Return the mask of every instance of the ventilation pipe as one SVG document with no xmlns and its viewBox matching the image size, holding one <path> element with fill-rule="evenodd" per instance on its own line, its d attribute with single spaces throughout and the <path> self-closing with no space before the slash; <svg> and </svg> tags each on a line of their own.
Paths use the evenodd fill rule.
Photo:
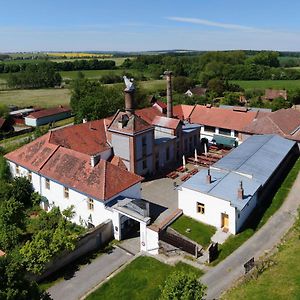
<svg viewBox="0 0 300 300">
<path fill-rule="evenodd" d="M 133 114 L 134 112 L 134 96 L 135 88 L 133 83 L 133 79 L 129 79 L 125 76 L 123 76 L 123 77 L 126 87 L 124 90 L 125 98 L 125 110 L 129 116 Z"/>
<path fill-rule="evenodd" d="M 243 183 L 244 182 L 240 181 L 240 185 L 238 191 L 238 199 L 243 200 L 244 198 L 244 192 Z"/>
<path fill-rule="evenodd" d="M 211 184 L 211 178 L 210 169 L 208 169 L 208 174 L 207 172 L 206 180 L 207 184 Z"/>
</svg>

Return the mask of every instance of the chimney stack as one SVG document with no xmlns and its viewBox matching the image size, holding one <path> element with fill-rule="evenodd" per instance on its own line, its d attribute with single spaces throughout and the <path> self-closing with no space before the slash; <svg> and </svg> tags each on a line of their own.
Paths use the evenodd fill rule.
<svg viewBox="0 0 300 300">
<path fill-rule="evenodd" d="M 244 198 L 244 194 L 243 183 L 244 182 L 240 181 L 240 185 L 238 191 L 238 199 L 243 200 Z"/>
<path fill-rule="evenodd" d="M 211 184 L 211 178 L 210 169 L 208 169 L 208 171 L 206 179 L 207 184 Z"/>
<path fill-rule="evenodd" d="M 165 71 L 164 74 L 166 78 L 167 82 L 167 116 L 168 118 L 172 118 L 173 116 L 172 96 L 172 71 Z"/>
<path fill-rule="evenodd" d="M 125 110 L 128 114 L 129 116 L 133 114 L 134 112 L 134 96 L 135 88 L 133 83 L 133 79 L 129 79 L 125 76 L 123 76 L 123 77 L 126 87 L 124 90 L 125 98 Z"/>
</svg>

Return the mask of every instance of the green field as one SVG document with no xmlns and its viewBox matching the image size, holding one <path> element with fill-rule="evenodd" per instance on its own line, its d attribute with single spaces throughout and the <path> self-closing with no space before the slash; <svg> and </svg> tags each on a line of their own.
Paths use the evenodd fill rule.
<svg viewBox="0 0 300 300">
<path fill-rule="evenodd" d="M 51 107 L 55 107 L 59 105 L 65 105 L 69 104 L 70 100 L 70 91 L 68 88 L 60 89 L 48 88 L 50 89 L 44 89 L 16 90 L 6 90 L 0 91 L 0 103 L 17 105 L 21 107 L 30 106 Z M 145 88 L 149 93 L 155 92 L 159 89 L 165 88 L 165 80 L 151 80 L 149 81 L 143 81 L 139 83 L 141 87 Z M 0 89 L 1 87 L 1 78 L 0 80 Z M 119 86 L 123 85 L 120 82 Z"/>
<path fill-rule="evenodd" d="M 291 90 L 295 89 L 300 88 L 300 80 L 255 80 L 253 81 L 231 81 L 231 83 L 237 84 L 239 85 L 246 90 L 258 88 L 256 89 L 266 89 L 270 88 L 279 89 L 284 89 Z"/>
<path fill-rule="evenodd" d="M 242 299 L 257 300 L 262 299 L 266 300 L 281 299 L 296 300 L 300 299 L 300 255 L 299 220 L 298 222 L 298 229 L 293 229 L 287 236 L 283 245 L 280 245 L 279 252 L 272 256 L 271 259 L 275 264 L 266 270 L 255 279 L 252 279 L 239 285 L 226 293 L 221 299 L 236 300 Z"/>
<path fill-rule="evenodd" d="M 199 244 L 205 248 L 208 247 L 211 241 L 211 237 L 213 236 L 216 231 L 216 228 L 212 226 L 199 222 L 191 218 L 184 216 L 179 217 L 173 224 L 172 222 L 171 228 L 172 228 L 178 232 L 192 240 L 196 241 Z M 189 233 L 186 229 L 190 229 Z"/>
<path fill-rule="evenodd" d="M 12 90 L 0 91 L 0 102 L 8 105 L 11 104 L 16 105 L 20 107 L 30 106 L 51 107 L 55 107 L 59 105 L 65 105 L 69 104 L 70 98 L 70 93 L 69 89 L 39 89 L 35 90 Z"/>
<path fill-rule="evenodd" d="M 201 270 L 179 262 L 175 267 L 164 264 L 153 258 L 149 257 L 138 257 L 123 270 L 112 278 L 89 296 L 85 299 L 90 300 L 102 299 L 101 300 L 121 299 L 124 300 L 141 300 L 139 299 L 155 300 L 159 298 L 160 294 L 160 287 L 164 282 L 169 274 L 172 272 L 180 270 L 186 272 L 190 272 L 195 274 L 200 277 L 202 274 Z"/>
<path fill-rule="evenodd" d="M 110 60 L 115 61 L 116 65 L 117 66 L 118 66 L 122 65 L 124 61 L 128 58 L 130 59 L 134 59 L 134 57 L 113 57 L 109 58 L 102 58 L 97 60 Z M 51 61 L 56 62 L 73 61 L 77 59 L 77 60 L 81 58 L 71 59 L 66 58 L 64 59 L 60 59 L 50 58 Z M 89 59 L 85 58 L 83 59 L 88 60 L 93 59 L 91 58 Z"/>
</svg>

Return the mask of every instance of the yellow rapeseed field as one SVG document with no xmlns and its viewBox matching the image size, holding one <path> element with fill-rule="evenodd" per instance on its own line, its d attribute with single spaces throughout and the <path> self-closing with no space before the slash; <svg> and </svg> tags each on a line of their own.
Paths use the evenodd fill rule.
<svg viewBox="0 0 300 300">
<path fill-rule="evenodd" d="M 75 58 L 109 58 L 114 56 L 111 54 L 105 54 L 87 53 L 69 52 L 57 52 L 53 53 L 51 52 L 46 54 L 50 57 L 58 57 Z"/>
</svg>

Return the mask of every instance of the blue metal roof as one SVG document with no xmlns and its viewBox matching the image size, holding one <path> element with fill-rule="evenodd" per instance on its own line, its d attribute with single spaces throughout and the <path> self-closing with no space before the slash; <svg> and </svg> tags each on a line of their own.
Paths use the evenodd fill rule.
<svg viewBox="0 0 300 300">
<path fill-rule="evenodd" d="M 201 125 L 195 124 L 185 123 L 182 127 L 182 132 L 185 133 L 189 133 L 196 130 L 200 130 L 198 129 L 202 126 Z"/>
<path fill-rule="evenodd" d="M 260 135 L 251 137 L 211 167 L 210 172 L 212 177 L 212 181 L 209 185 L 206 180 L 207 170 L 203 169 L 180 186 L 194 190 L 225 200 L 230 201 L 231 205 L 235 207 L 239 210 L 243 209 L 260 187 L 264 185 L 285 157 L 295 144 L 295 142 L 288 140 L 276 135 Z M 238 199 L 237 193 L 240 181 L 243 181 L 244 195 L 244 200 Z"/>
</svg>

